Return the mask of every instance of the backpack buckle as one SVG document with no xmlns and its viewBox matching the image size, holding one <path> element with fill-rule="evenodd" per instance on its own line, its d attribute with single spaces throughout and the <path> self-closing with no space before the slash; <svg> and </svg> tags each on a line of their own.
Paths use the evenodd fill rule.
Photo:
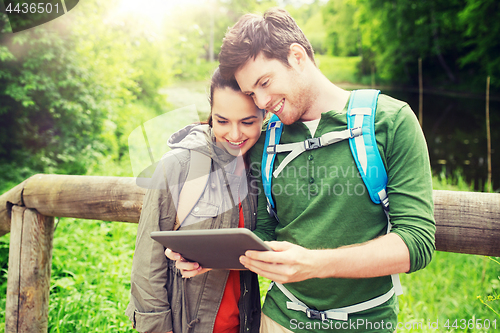
<svg viewBox="0 0 500 333">
<path fill-rule="evenodd" d="M 282 127 L 281 126 L 281 121 L 273 121 L 275 122 L 271 122 L 269 125 L 269 129 L 276 128 Z"/>
<path fill-rule="evenodd" d="M 307 310 L 306 308 L 306 314 L 309 319 L 318 319 L 322 321 L 326 320 L 327 319 L 326 314 L 324 311 L 321 311 L 308 308 Z"/>
<path fill-rule="evenodd" d="M 268 146 L 266 150 L 267 154 L 276 154 L 276 145 L 268 145 Z"/>
<path fill-rule="evenodd" d="M 362 131 L 362 127 L 357 127 L 355 128 L 351 128 L 350 131 L 350 138 L 353 138 L 359 136 L 363 134 Z"/>
<path fill-rule="evenodd" d="M 311 139 L 307 139 L 304 141 L 304 145 L 306 150 L 311 150 L 322 147 L 321 141 L 320 138 L 309 138 Z"/>
</svg>

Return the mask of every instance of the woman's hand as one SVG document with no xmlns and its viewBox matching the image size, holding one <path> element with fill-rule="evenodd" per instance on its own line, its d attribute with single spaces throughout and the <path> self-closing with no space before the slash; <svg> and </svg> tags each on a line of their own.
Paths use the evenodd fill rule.
<svg viewBox="0 0 500 333">
<path fill-rule="evenodd" d="M 206 268 L 202 268 L 198 263 L 194 262 L 189 262 L 184 259 L 179 253 L 174 252 L 167 248 L 165 251 L 165 255 L 170 259 L 176 262 L 176 267 L 181 271 L 182 277 L 186 278 L 190 278 L 204 273 L 212 269 Z"/>
</svg>

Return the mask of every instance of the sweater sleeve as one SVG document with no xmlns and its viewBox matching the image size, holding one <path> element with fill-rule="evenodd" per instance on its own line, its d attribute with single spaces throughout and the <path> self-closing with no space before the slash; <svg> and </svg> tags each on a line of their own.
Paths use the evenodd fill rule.
<svg viewBox="0 0 500 333">
<path fill-rule="evenodd" d="M 423 268 L 431 261 L 435 246 L 435 224 L 433 210 L 433 199 L 432 180 L 429 156 L 425 139 L 417 119 L 410 107 L 406 103 L 394 116 L 387 143 L 386 159 L 388 174 L 388 183 L 387 187 L 390 205 L 390 216 L 393 227 L 390 231 L 400 236 L 407 246 L 409 250 L 411 264 L 409 273 Z"/>
<path fill-rule="evenodd" d="M 181 166 L 175 156 L 170 156 L 161 160 L 152 178 L 151 185 L 145 195 L 137 233 L 136 245 L 133 260 L 131 278 L 131 298 L 126 313 L 133 323 L 136 330 L 140 332 L 167 332 L 172 331 L 171 307 L 168 301 L 168 291 L 165 287 L 169 267 L 168 260 L 164 253 L 164 246 L 150 238 L 151 231 L 169 230 L 173 228 L 175 216 L 175 207 L 170 188 L 167 184 L 166 169 L 169 175 L 179 175 Z"/>
</svg>

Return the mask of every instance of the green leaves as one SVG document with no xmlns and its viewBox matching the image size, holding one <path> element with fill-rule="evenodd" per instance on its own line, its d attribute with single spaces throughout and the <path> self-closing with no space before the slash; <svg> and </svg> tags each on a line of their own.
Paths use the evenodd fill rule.
<svg viewBox="0 0 500 333">
<path fill-rule="evenodd" d="M 464 28 L 464 35 L 465 39 L 464 44 L 469 51 L 459 59 L 459 64 L 464 67 L 476 64 L 481 64 L 481 70 L 484 75 L 490 75 L 500 79 L 500 58 L 497 53 L 500 48 L 500 42 L 498 38 L 500 34 L 500 4 L 496 1 L 491 0 L 483 1 L 477 1 L 467 0 L 465 8 L 458 13 L 459 22 Z M 500 82 L 493 83 L 493 79 L 491 85 L 500 86 Z"/>
<path fill-rule="evenodd" d="M 173 75 L 162 40 L 151 40 L 145 30 L 131 31 L 130 27 L 119 22 L 106 19 L 119 2 L 113 1 L 103 4 L 96 1 L 87 1 L 69 14 L 42 26 L 18 33 L 2 36 L 0 48 L 0 164 L 10 164 L 13 173 L 21 165 L 35 172 L 82 174 L 94 163 L 97 157 L 107 154 L 117 156 L 122 147 L 116 145 L 117 140 L 104 133 L 120 120 L 120 109 L 138 99 L 160 110 L 164 104 L 158 92 L 159 88 L 165 86 Z M 1 175 L 4 180 L 14 178 L 7 175 Z"/>
<path fill-rule="evenodd" d="M 494 78 L 500 77 L 500 59 L 498 55 L 500 44 L 498 37 L 500 33 L 500 4 L 494 0 L 442 0 L 424 1 L 396 0 L 390 2 L 379 0 L 330 0 L 323 8 L 323 15 L 328 35 L 326 43 L 329 52 L 334 55 L 362 55 L 362 73 L 367 75 L 372 65 L 379 79 L 388 83 L 404 82 L 412 84 L 417 83 L 417 63 L 419 57 L 423 59 L 425 82 L 430 85 L 468 84 L 468 89 L 484 89 L 485 76 L 490 75 Z M 500 81 L 492 79 L 495 87 L 500 87 Z"/>
</svg>

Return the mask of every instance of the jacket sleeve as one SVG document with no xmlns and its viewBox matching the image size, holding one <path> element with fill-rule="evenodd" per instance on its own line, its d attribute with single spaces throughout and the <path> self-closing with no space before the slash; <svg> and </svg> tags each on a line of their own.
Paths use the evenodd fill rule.
<svg viewBox="0 0 500 333">
<path fill-rule="evenodd" d="M 133 260 L 131 278 L 131 298 L 126 313 L 133 323 L 136 330 L 140 332 L 167 332 L 172 331 L 172 324 L 171 309 L 168 299 L 168 291 L 165 287 L 167 281 L 168 261 L 164 253 L 164 246 L 150 238 L 151 231 L 172 230 L 176 214 L 175 201 L 178 193 L 174 193 L 177 185 L 168 186 L 168 181 L 178 184 L 175 179 L 167 179 L 167 173 L 170 177 L 180 177 L 182 167 L 174 156 L 168 156 L 161 160 L 152 178 L 151 185 L 145 195 L 137 233 L 136 245 Z"/>
<path fill-rule="evenodd" d="M 435 246 L 435 224 L 433 210 L 433 201 L 432 178 L 426 141 L 417 119 L 410 107 L 406 103 L 394 117 L 388 138 L 388 144 L 386 154 L 386 158 L 388 177 L 388 193 L 390 205 L 390 215 L 393 226 L 391 232 L 398 234 L 408 247 L 410 255 L 410 273 L 423 268 L 431 261 Z"/>
</svg>

